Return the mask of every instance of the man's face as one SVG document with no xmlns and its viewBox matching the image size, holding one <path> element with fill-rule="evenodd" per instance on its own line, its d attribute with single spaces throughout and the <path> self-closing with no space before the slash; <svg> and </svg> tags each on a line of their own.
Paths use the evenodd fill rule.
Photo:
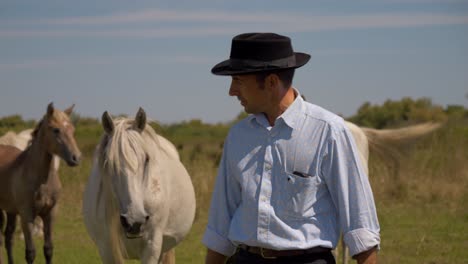
<svg viewBox="0 0 468 264">
<path fill-rule="evenodd" d="M 229 91 L 229 95 L 237 97 L 247 113 L 255 114 L 263 112 L 266 112 L 268 105 L 268 98 L 267 89 L 258 83 L 255 75 L 233 75 L 231 85 Z"/>
</svg>

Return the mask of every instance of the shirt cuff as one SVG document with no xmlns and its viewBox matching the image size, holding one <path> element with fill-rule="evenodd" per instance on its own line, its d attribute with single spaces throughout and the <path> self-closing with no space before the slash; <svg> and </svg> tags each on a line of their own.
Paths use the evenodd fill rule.
<svg viewBox="0 0 468 264">
<path fill-rule="evenodd" d="M 346 233 L 344 236 L 344 240 L 347 246 L 349 247 L 350 255 L 353 256 L 362 252 L 369 250 L 374 247 L 380 245 L 380 235 L 368 229 L 360 228 Z"/>
<path fill-rule="evenodd" d="M 210 249 L 228 257 L 234 254 L 236 249 L 236 246 L 231 243 L 231 242 L 214 231 L 207 227 L 203 238 L 202 241 L 203 244 Z"/>
</svg>

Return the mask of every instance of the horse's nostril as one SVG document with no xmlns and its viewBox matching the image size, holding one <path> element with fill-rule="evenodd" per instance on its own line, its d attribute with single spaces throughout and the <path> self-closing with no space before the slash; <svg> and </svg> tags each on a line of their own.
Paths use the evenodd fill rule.
<svg viewBox="0 0 468 264">
<path fill-rule="evenodd" d="M 145 217 L 145 221 L 148 221 L 150 217 L 149 215 Z"/>
<path fill-rule="evenodd" d="M 120 221 L 123 228 L 126 230 L 130 228 L 130 226 L 126 218 L 126 217 L 121 215 L 120 217 Z"/>
<path fill-rule="evenodd" d="M 80 160 L 80 156 L 78 155 L 72 155 L 72 160 L 76 162 L 77 164 Z"/>
</svg>

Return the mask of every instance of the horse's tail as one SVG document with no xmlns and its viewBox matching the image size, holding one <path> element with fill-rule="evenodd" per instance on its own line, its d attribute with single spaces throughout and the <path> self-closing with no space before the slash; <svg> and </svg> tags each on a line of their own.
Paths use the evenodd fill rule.
<svg viewBox="0 0 468 264">
<path fill-rule="evenodd" d="M 443 123 L 429 122 L 424 123 L 401 128 L 395 129 L 379 129 L 381 130 L 370 128 L 362 128 L 369 141 L 370 144 L 379 143 L 385 141 L 391 143 L 396 143 L 403 142 L 412 141 L 432 132 L 441 127 Z"/>
<path fill-rule="evenodd" d="M 394 146 L 400 146 L 403 144 L 409 144 L 424 136 L 429 134 L 442 126 L 442 123 L 428 122 L 420 124 L 396 129 L 383 129 L 361 128 L 368 140 L 369 151 L 373 152 L 385 160 L 394 174 L 398 173 L 399 169 L 402 152 Z"/>
</svg>

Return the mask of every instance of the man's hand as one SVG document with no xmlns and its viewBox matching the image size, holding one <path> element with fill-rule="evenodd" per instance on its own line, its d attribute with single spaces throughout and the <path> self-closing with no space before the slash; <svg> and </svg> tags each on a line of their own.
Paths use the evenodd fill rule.
<svg viewBox="0 0 468 264">
<path fill-rule="evenodd" d="M 371 249 L 370 250 L 362 252 L 352 257 L 355 259 L 356 259 L 358 264 L 376 264 L 377 262 L 377 248 L 375 247 Z"/>
<path fill-rule="evenodd" d="M 205 261 L 205 264 L 224 264 L 227 258 L 227 257 L 217 252 L 210 249 L 207 249 L 207 253 Z"/>
</svg>

